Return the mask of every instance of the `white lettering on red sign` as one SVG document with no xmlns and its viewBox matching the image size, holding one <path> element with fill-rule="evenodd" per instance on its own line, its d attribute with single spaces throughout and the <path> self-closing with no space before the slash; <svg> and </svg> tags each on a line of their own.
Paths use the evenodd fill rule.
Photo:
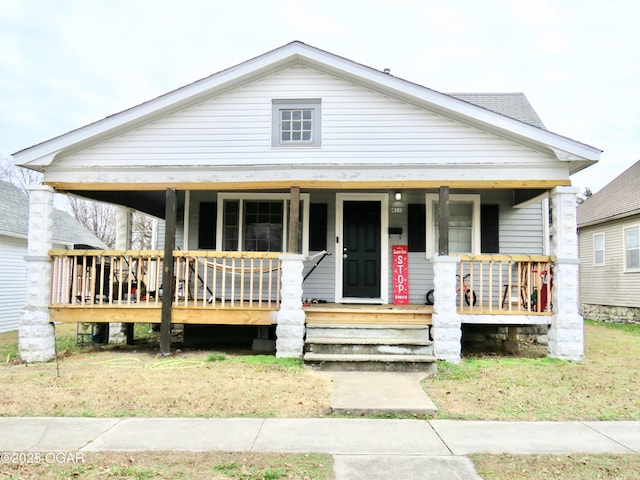
<svg viewBox="0 0 640 480">
<path fill-rule="evenodd" d="M 404 245 L 394 245 L 392 248 L 392 272 L 393 294 L 393 304 L 405 305 L 409 303 L 408 263 L 408 246 Z"/>
</svg>

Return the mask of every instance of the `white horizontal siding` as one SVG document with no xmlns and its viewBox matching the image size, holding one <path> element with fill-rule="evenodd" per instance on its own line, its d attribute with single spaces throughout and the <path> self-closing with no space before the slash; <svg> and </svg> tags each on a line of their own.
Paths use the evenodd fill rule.
<svg viewBox="0 0 640 480">
<path fill-rule="evenodd" d="M 0 332 L 14 330 L 18 328 L 21 314 L 25 303 L 26 281 L 26 262 L 24 258 L 26 254 L 26 240 L 9 237 L 0 235 Z"/>
<path fill-rule="evenodd" d="M 543 220 L 542 201 L 522 208 L 511 208 L 509 204 L 503 203 L 499 203 L 499 223 L 500 253 L 505 254 L 512 254 L 541 255 L 544 253 L 543 226 Z"/>
<path fill-rule="evenodd" d="M 581 228 L 579 232 L 580 284 L 580 302 L 589 304 L 615 306 L 640 307 L 640 272 L 624 272 L 623 229 L 627 226 L 640 224 L 640 216 L 629 219 L 610 222 L 605 224 Z M 594 266 L 593 237 L 597 233 L 605 233 L 605 264 L 601 266 Z"/>
<path fill-rule="evenodd" d="M 320 72 L 296 66 L 148 124 L 56 161 L 59 169 L 113 169 L 136 166 L 152 166 L 159 171 L 164 167 L 235 165 L 279 165 L 296 163 L 387 164 L 411 164 L 421 166 L 425 163 L 447 165 L 485 164 L 492 170 L 510 166 L 526 166 L 536 171 L 531 178 L 549 178 L 549 169 L 556 175 L 562 175 L 563 166 L 558 170 L 558 162 L 550 156 L 491 134 Z M 271 100 L 275 98 L 322 98 L 322 146 L 318 148 L 271 148 Z M 149 181 L 148 172 L 140 171 L 141 181 Z M 451 179 L 464 172 L 453 170 Z M 130 170 L 126 175 L 135 176 Z"/>
</svg>

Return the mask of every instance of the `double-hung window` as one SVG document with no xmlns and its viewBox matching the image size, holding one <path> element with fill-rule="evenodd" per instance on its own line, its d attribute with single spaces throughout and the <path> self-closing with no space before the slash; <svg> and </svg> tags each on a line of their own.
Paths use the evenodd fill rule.
<svg viewBox="0 0 640 480">
<path fill-rule="evenodd" d="M 243 194 L 221 193 L 218 198 L 217 230 L 218 234 L 217 245 L 222 245 L 223 251 L 256 251 L 283 252 L 287 250 L 290 219 L 289 214 L 289 194 Z M 308 242 L 309 194 L 301 194 L 301 200 L 298 237 L 298 252 L 308 254 Z"/>
<path fill-rule="evenodd" d="M 286 100 L 272 100 L 272 147 L 317 147 L 321 145 L 321 101 L 317 99 L 286 99 Z"/>
<path fill-rule="evenodd" d="M 594 266 L 605 266 L 605 233 L 600 233 L 598 234 L 594 234 L 593 239 L 593 247 L 594 251 L 593 262 Z"/>
<path fill-rule="evenodd" d="M 624 228 L 624 237 L 625 271 L 640 271 L 640 225 L 631 227 Z"/>
<path fill-rule="evenodd" d="M 451 194 L 449 198 L 449 253 L 479 253 L 481 241 L 480 220 L 480 195 L 472 194 Z M 427 194 L 426 198 L 427 252 L 428 258 L 437 254 L 439 239 L 439 194 Z"/>
</svg>

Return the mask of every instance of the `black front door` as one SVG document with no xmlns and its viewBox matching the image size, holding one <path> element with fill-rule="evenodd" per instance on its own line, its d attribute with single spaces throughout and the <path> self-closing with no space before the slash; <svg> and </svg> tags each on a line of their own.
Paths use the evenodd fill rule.
<svg viewBox="0 0 640 480">
<path fill-rule="evenodd" d="M 380 235 L 381 223 L 381 205 L 379 201 L 344 201 L 343 206 L 343 297 L 368 298 L 381 298 L 381 239 Z"/>
</svg>

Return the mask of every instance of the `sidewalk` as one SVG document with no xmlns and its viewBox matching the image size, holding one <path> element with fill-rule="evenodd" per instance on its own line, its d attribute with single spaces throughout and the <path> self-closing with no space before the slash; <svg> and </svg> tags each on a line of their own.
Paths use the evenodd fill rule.
<svg viewBox="0 0 640 480">
<path fill-rule="evenodd" d="M 589 453 L 640 454 L 640 422 L 509 422 L 477 421 L 314 418 L 310 419 L 240 418 L 218 419 L 202 418 L 81 418 L 33 417 L 2 417 L 0 421 L 0 451 L 30 451 L 39 452 L 62 451 L 222 451 L 245 452 L 316 452 L 334 455 L 336 479 L 446 478 L 479 479 L 466 455 L 473 453 L 554 454 Z"/>
</svg>

